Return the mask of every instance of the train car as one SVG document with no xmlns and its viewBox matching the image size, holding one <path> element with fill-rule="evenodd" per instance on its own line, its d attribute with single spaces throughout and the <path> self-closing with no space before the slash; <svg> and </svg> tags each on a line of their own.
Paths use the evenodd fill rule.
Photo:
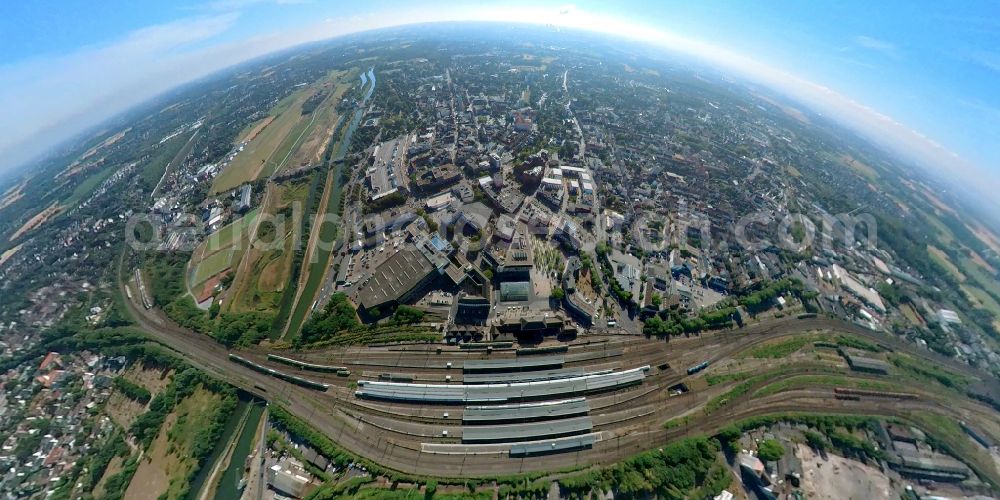
<svg viewBox="0 0 1000 500">
<path fill-rule="evenodd" d="M 687 374 L 692 375 L 701 371 L 707 368 L 709 364 L 709 361 L 705 361 L 687 369 Z"/>
<path fill-rule="evenodd" d="M 328 372 L 333 373 L 342 370 L 346 370 L 346 367 L 323 365 L 308 363 L 272 354 L 267 354 L 268 361 L 269 360 L 295 367 L 305 370 L 321 372 Z"/>
<path fill-rule="evenodd" d="M 322 391 L 326 391 L 330 386 L 327 384 L 313 381 L 300 377 L 288 374 L 266 367 L 234 354 L 229 354 L 229 359 L 237 363 L 245 366 L 255 371 L 269 375 L 274 377 L 300 386 Z"/>
<path fill-rule="evenodd" d="M 836 396 L 841 399 L 849 399 L 841 396 L 864 397 L 887 399 L 912 400 L 918 398 L 917 394 L 886 391 L 869 390 L 838 387 L 834 390 Z"/>
</svg>

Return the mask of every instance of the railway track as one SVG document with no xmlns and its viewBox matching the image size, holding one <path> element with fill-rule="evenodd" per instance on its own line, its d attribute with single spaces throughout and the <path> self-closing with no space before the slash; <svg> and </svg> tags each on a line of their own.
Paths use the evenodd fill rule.
<svg viewBox="0 0 1000 500">
<path fill-rule="evenodd" d="M 828 414 L 873 414 L 906 418 L 909 411 L 923 411 L 990 424 L 987 419 L 997 420 L 997 413 L 984 405 L 963 400 L 943 402 L 938 392 L 914 390 L 918 399 L 889 401 L 865 397 L 854 400 L 836 400 L 832 387 L 793 386 L 787 390 L 759 398 L 750 397 L 756 389 L 776 381 L 813 372 L 790 370 L 755 386 L 720 410 L 709 414 L 695 413 L 689 424 L 665 430 L 663 423 L 693 406 L 702 405 L 713 395 L 724 393 L 737 383 L 721 384 L 695 394 L 668 397 L 667 388 L 686 379 L 685 367 L 707 359 L 712 365 L 754 345 L 810 331 L 842 332 L 861 336 L 977 379 L 986 378 L 976 370 L 916 349 L 899 341 L 837 320 L 818 318 L 806 320 L 786 319 L 741 329 L 664 342 L 640 338 L 599 337 L 597 342 L 574 344 L 564 355 L 622 349 L 611 361 L 600 357 L 571 363 L 573 368 L 606 367 L 612 362 L 626 369 L 648 364 L 654 366 L 642 385 L 624 390 L 587 396 L 601 438 L 592 448 L 551 456 L 516 458 L 494 454 L 480 455 L 433 454 L 421 452 L 422 442 L 455 442 L 439 435 L 443 426 L 458 428 L 461 424 L 462 407 L 363 401 L 354 397 L 352 387 L 363 370 L 354 367 L 383 365 L 351 365 L 345 361 L 420 365 L 412 375 L 442 377 L 448 370 L 459 376 L 462 367 L 456 361 L 487 358 L 486 352 L 447 350 L 428 345 L 383 347 L 370 349 L 347 348 L 296 352 L 284 351 L 277 354 L 309 363 L 351 367 L 352 376 L 302 370 L 267 359 L 268 350 L 257 348 L 235 353 L 261 365 L 329 385 L 325 392 L 299 387 L 227 360 L 230 352 L 210 338 L 179 327 L 155 311 L 129 301 L 126 306 L 144 331 L 208 373 L 282 406 L 351 452 L 401 472 L 453 477 L 483 477 L 610 464 L 658 444 L 689 435 L 715 432 L 734 421 L 755 416 L 792 412 L 808 412 Z M 454 363 L 450 370 L 438 362 L 447 359 Z M 664 371 L 656 367 L 664 362 L 670 366 Z M 371 372 L 399 371 L 376 368 Z"/>
</svg>

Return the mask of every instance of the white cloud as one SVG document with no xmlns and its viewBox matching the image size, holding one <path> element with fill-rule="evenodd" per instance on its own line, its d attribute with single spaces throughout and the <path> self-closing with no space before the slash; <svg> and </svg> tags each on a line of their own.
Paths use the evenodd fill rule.
<svg viewBox="0 0 1000 500">
<path fill-rule="evenodd" d="M 0 165 L 22 162 L 46 147 L 160 92 L 183 82 L 191 73 L 195 76 L 206 69 L 204 65 L 193 64 L 187 55 L 191 48 L 228 30 L 237 20 L 236 14 L 187 19 L 140 29 L 111 44 L 87 47 L 65 56 L 36 59 L 0 68 L 0 109 L 6 110 L 0 117 L 0 152 L 3 156 Z"/>
<path fill-rule="evenodd" d="M 966 60 L 994 72 L 1000 73 L 1000 53 L 983 51 L 974 51 L 965 57 Z"/>
<path fill-rule="evenodd" d="M 899 58 L 898 47 L 894 44 L 887 41 L 863 35 L 858 35 L 853 38 L 854 44 L 862 48 L 872 50 L 893 58 Z"/>
</svg>

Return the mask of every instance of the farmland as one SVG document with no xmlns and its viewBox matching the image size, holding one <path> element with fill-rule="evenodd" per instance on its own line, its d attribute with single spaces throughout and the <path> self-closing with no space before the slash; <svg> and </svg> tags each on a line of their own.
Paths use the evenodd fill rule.
<svg viewBox="0 0 1000 500">
<path fill-rule="evenodd" d="M 0 210 L 6 207 L 22 198 L 24 194 L 24 188 L 27 183 L 27 179 L 7 190 L 0 198 Z"/>
<path fill-rule="evenodd" d="M 16 254 L 23 244 L 21 244 L 9 249 L 5 251 L 0 254 L 0 267 L 8 260 Z"/>
<path fill-rule="evenodd" d="M 50 205 L 24 223 L 9 239 L 10 241 L 14 241 L 25 234 L 38 227 L 54 216 L 61 212 L 63 208 L 56 202 L 55 202 Z"/>
<path fill-rule="evenodd" d="M 954 277 L 959 281 L 965 281 L 966 278 L 956 265 L 951 261 L 946 253 L 933 245 L 929 245 L 928 248 L 928 252 L 933 260 L 934 260 L 950 273 Z"/>
</svg>

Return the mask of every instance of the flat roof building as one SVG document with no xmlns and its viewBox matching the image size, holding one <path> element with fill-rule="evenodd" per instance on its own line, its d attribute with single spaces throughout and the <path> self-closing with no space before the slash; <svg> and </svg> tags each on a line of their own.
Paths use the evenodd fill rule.
<svg viewBox="0 0 1000 500">
<path fill-rule="evenodd" d="M 239 213 L 244 213 L 249 210 L 251 201 L 252 190 L 252 186 L 249 184 L 244 184 L 240 189 L 239 195 L 239 199 L 237 203 L 236 210 Z"/>
<path fill-rule="evenodd" d="M 500 298 L 501 302 L 521 302 L 529 300 L 531 287 L 531 282 L 518 281 L 520 282 L 503 282 L 500 286 Z"/>
<path fill-rule="evenodd" d="M 889 370 L 889 366 L 886 362 L 877 359 L 859 356 L 852 354 L 848 350 L 841 348 L 842 353 L 852 370 L 881 374 L 888 374 Z"/>
<path fill-rule="evenodd" d="M 561 179 L 546 177 L 541 180 L 541 184 L 543 188 L 548 189 L 557 190 L 562 188 L 563 183 Z"/>
<path fill-rule="evenodd" d="M 424 238 L 413 244 L 408 244 L 377 267 L 369 278 L 361 283 L 357 293 L 358 302 L 360 307 L 367 310 L 391 303 L 406 302 L 416 292 L 437 276 L 444 273 L 450 261 L 432 243 L 429 239 Z"/>
<path fill-rule="evenodd" d="M 435 211 L 450 207 L 454 200 L 454 198 L 450 192 L 447 192 L 427 199 L 425 206 L 430 211 Z"/>
</svg>

